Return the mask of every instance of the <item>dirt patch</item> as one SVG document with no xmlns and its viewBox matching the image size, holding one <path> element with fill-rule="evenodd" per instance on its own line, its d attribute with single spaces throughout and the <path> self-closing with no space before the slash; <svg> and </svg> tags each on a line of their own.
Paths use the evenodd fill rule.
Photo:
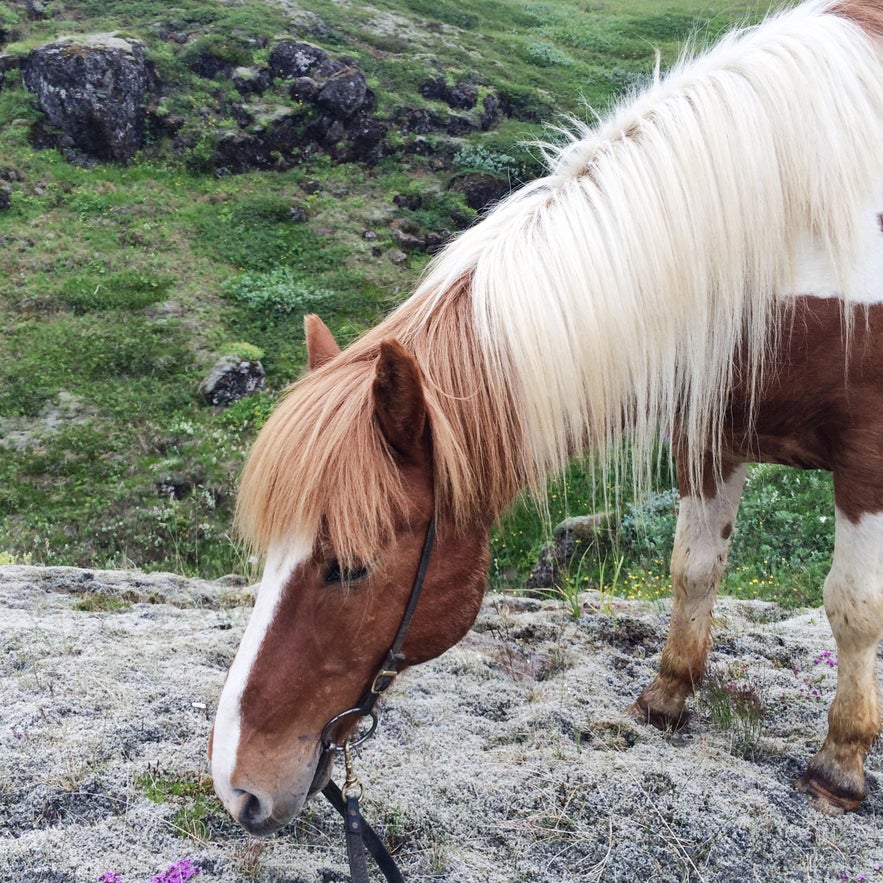
<svg viewBox="0 0 883 883">
<path fill-rule="evenodd" d="M 667 606 L 587 597 L 582 618 L 574 620 L 562 605 L 491 595 L 473 632 L 442 658 L 405 674 L 387 699 L 379 735 L 360 752 L 359 771 L 367 786 L 365 814 L 393 843 L 408 883 L 583 883 L 587 881 L 835 881 L 845 875 L 883 881 L 881 750 L 874 749 L 868 763 L 873 793 L 858 812 L 836 820 L 817 814 L 791 785 L 824 736 L 825 713 L 834 691 L 833 643 L 823 611 L 788 613 L 770 604 L 722 603 L 713 662 L 714 683 L 731 682 L 761 710 L 758 728 L 720 723 L 711 695 L 698 696 L 690 726 L 674 735 L 633 724 L 622 712 L 655 671 L 667 623 Z M 0 589 L 0 879 L 23 883 L 92 883 L 110 869 L 128 883 L 143 882 L 186 856 L 203 869 L 197 880 L 233 883 L 325 883 L 348 880 L 338 821 L 330 810 L 315 800 L 296 824 L 267 842 L 255 843 L 236 827 L 211 794 L 205 747 L 225 672 L 250 612 L 243 589 L 172 576 L 2 566 Z M 128 600 L 109 609 L 77 609 L 85 593 Z"/>
</svg>

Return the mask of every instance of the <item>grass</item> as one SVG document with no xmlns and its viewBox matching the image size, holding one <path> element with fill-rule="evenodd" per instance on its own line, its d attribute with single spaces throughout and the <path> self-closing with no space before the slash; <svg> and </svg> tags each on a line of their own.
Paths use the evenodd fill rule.
<svg viewBox="0 0 883 883">
<path fill-rule="evenodd" d="M 53 4 L 53 15 L 31 21 L 20 6 L 0 3 L 0 21 L 10 33 L 6 50 L 18 55 L 63 33 L 118 30 L 143 39 L 165 85 L 156 116 L 183 115 L 182 151 L 160 136 L 129 166 L 73 167 L 55 150 L 34 150 L 23 124 L 40 116 L 14 72 L 7 73 L 0 95 L 0 148 L 6 177 L 14 181 L 11 208 L 0 215 L 0 327 L 0 553 L 10 560 L 99 567 L 134 565 L 213 577 L 249 567 L 229 532 L 236 481 L 246 450 L 285 385 L 303 370 L 305 351 L 299 312 L 318 309 L 343 344 L 349 342 L 411 293 L 429 257 L 413 251 L 402 265 L 389 261 L 391 219 L 399 217 L 425 231 L 457 230 L 476 217 L 446 185 L 453 172 L 487 172 L 517 182 L 541 172 L 535 152 L 524 144 L 543 135 L 543 124 L 569 113 L 588 118 L 586 103 L 601 111 L 652 73 L 657 49 L 666 65 L 695 31 L 701 42 L 766 8 L 746 3 L 700 4 L 692 0 L 631 0 L 623 4 L 504 0 L 469 5 L 459 0 L 388 0 L 344 9 L 333 0 L 316 0 L 293 22 L 277 6 L 256 0 L 227 5 L 191 0 L 176 3 L 112 1 Z M 369 168 L 316 156 L 290 170 L 215 177 L 208 165 L 213 129 L 228 125 L 237 97 L 223 77 L 207 80 L 192 67 L 206 51 L 233 64 L 264 64 L 270 52 L 265 37 L 302 36 L 320 21 L 315 41 L 334 55 L 348 55 L 364 70 L 383 115 L 400 106 L 429 107 L 419 85 L 441 73 L 448 85 L 472 79 L 481 98 L 494 91 L 509 112 L 492 130 L 459 139 L 452 148 L 438 135 L 427 136 L 431 146 L 452 150 L 454 169 L 440 171 L 428 157 L 396 157 Z M 759 467 L 749 480 L 724 589 L 732 594 L 818 604 L 832 533 L 830 481 L 814 474 Z M 584 555 L 568 578 L 567 598 L 587 586 L 631 596 L 655 597 L 667 591 L 667 559 L 674 527 L 673 478 L 665 469 L 657 477 L 662 493 L 646 501 L 624 501 L 621 546 Z M 611 489 L 577 463 L 550 490 L 541 507 L 525 502 L 504 516 L 493 538 L 492 586 L 505 589 L 522 584 L 554 522 L 601 508 Z M 214 360 L 228 352 L 263 353 L 267 390 L 220 413 L 205 407 L 196 390 Z M 269 94 L 267 112 L 296 107 L 279 88 Z M 188 35 L 184 45 L 160 37 L 161 32 Z M 173 478 L 182 495 L 171 499 L 165 490 Z M 307 221 L 292 221 L 294 207 Z"/>
<path fill-rule="evenodd" d="M 74 605 L 74 609 L 83 612 L 121 612 L 131 608 L 131 602 L 123 598 L 96 592 L 87 592 L 80 596 L 78 600 Z"/>
<path fill-rule="evenodd" d="M 180 834 L 197 842 L 205 842 L 211 837 L 211 816 L 225 813 L 223 806 L 215 795 L 212 780 L 208 777 L 187 776 L 175 777 L 149 771 L 135 778 L 134 785 L 145 797 L 156 803 L 168 803 L 175 806 L 176 810 L 171 820 L 172 827 Z"/>
<path fill-rule="evenodd" d="M 755 756 L 758 751 L 767 707 L 762 688 L 741 662 L 732 662 L 725 671 L 712 671 L 705 677 L 700 698 L 700 706 L 706 709 L 712 724 L 717 730 L 729 736 L 731 740 L 731 750 L 739 756 L 750 758 Z"/>
</svg>

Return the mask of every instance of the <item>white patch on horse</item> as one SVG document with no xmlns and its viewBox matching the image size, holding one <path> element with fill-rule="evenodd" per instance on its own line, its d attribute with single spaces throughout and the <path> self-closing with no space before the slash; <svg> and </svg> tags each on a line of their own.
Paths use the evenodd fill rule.
<svg viewBox="0 0 883 883">
<path fill-rule="evenodd" d="M 795 275 L 789 293 L 796 295 L 807 295 L 825 298 L 842 297 L 845 289 L 851 302 L 868 305 L 883 302 L 883 216 L 878 207 L 862 212 L 857 227 L 856 253 L 847 278 L 841 278 L 829 254 L 807 234 L 803 238 L 797 250 Z"/>
<path fill-rule="evenodd" d="M 836 513 L 834 554 L 831 569 L 825 583 L 825 609 L 839 644 L 860 647 L 876 654 L 876 646 L 883 634 L 883 513 L 864 513 L 856 524 L 837 509 Z M 841 646 L 841 653 L 847 648 Z"/>
<path fill-rule="evenodd" d="M 683 597 L 678 592 L 675 603 L 681 608 L 677 612 L 683 619 L 683 628 L 698 632 L 695 637 L 705 639 L 718 584 L 723 571 L 733 528 L 747 472 L 747 465 L 741 464 L 721 486 L 714 498 L 706 499 L 696 496 L 686 496 L 680 502 L 675 544 L 671 561 L 672 576 L 683 590 Z"/>
<path fill-rule="evenodd" d="M 229 670 L 219 701 L 212 742 L 212 771 L 215 787 L 224 802 L 235 797 L 231 780 L 237 761 L 241 724 L 241 701 L 249 675 L 256 660 L 265 636 L 273 620 L 285 586 L 291 574 L 298 564 L 309 556 L 313 542 L 295 538 L 269 550 L 261 582 L 256 594 L 255 605 L 238 650 Z"/>
</svg>

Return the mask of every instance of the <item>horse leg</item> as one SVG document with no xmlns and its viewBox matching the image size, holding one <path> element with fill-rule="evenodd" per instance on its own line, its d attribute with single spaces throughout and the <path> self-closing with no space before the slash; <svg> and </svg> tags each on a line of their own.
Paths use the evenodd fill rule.
<svg viewBox="0 0 883 883">
<path fill-rule="evenodd" d="M 798 780 L 797 787 L 809 795 L 817 809 L 835 815 L 857 808 L 868 793 L 864 772 L 864 761 L 870 747 L 880 733 L 881 723 L 875 668 L 877 647 L 883 635 L 883 513 L 865 514 L 853 521 L 838 508 L 836 514 L 833 564 L 824 584 L 824 606 L 838 647 L 837 688 L 828 716 L 828 732 L 821 749 L 810 761 L 805 775 Z"/>
<path fill-rule="evenodd" d="M 704 487 L 699 491 L 685 490 L 687 480 L 679 478 L 682 493 L 671 561 L 673 604 L 668 635 L 662 655 L 659 672 L 653 682 L 643 690 L 628 712 L 637 720 L 650 723 L 661 729 L 678 728 L 686 724 L 685 702 L 702 680 L 706 667 L 714 602 L 725 565 L 731 535 L 747 471 L 745 463 L 727 467 L 717 478 L 713 478 L 712 467 L 707 467 Z M 682 477 L 688 473 L 683 468 L 678 471 Z"/>
</svg>

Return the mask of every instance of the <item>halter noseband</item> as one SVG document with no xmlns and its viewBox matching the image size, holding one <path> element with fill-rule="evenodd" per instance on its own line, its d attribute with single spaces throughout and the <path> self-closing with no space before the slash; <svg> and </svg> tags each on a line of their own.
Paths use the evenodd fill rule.
<svg viewBox="0 0 883 883">
<path fill-rule="evenodd" d="M 373 735 L 378 725 L 378 718 L 374 708 L 379 698 L 391 686 L 406 658 L 402 651 L 420 598 L 436 535 L 436 520 L 434 515 L 428 525 L 419 563 L 412 589 L 397 633 L 379 669 L 370 682 L 357 705 L 332 717 L 324 727 L 321 736 L 322 753 L 319 766 L 329 754 L 339 751 L 344 753 L 347 777 L 342 789 L 330 780 L 321 791 L 343 818 L 352 883 L 369 883 L 365 853 L 366 847 L 389 883 L 404 883 L 404 879 L 387 849 L 371 827 L 362 818 L 358 803 L 362 793 L 362 787 L 353 771 L 350 749 L 361 744 Z M 355 739 L 346 738 L 341 745 L 334 741 L 334 729 L 349 718 L 357 720 L 366 717 L 371 719 L 370 727 Z"/>
</svg>

